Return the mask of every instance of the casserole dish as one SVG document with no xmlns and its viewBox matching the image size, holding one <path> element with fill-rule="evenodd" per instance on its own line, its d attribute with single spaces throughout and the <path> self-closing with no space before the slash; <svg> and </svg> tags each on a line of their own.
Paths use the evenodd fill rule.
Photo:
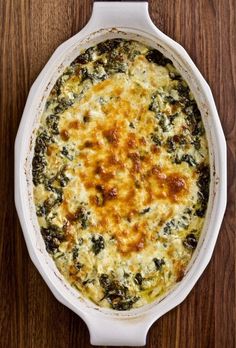
<svg viewBox="0 0 236 348">
<path fill-rule="evenodd" d="M 95 2 L 92 16 L 89 22 L 83 30 L 58 48 L 37 79 L 31 89 L 16 139 L 15 150 L 15 194 L 16 206 L 23 230 L 29 253 L 35 265 L 58 300 L 78 314 L 88 325 L 92 344 L 101 345 L 145 345 L 146 334 L 151 324 L 162 315 L 182 301 L 187 295 L 203 271 L 211 257 L 225 209 L 226 201 L 226 149 L 225 140 L 211 93 L 207 84 L 184 50 L 177 44 L 160 32 L 151 21 L 148 12 L 147 3 L 119 3 Z M 47 253 L 38 226 L 32 196 L 32 187 L 31 166 L 35 134 L 44 105 L 48 95 L 57 78 L 82 50 L 110 38 L 124 38 L 139 41 L 159 50 L 166 56 L 172 60 L 193 91 L 201 112 L 205 127 L 209 146 L 211 170 L 211 179 L 210 196 L 204 228 L 196 250 L 183 280 L 162 300 L 143 307 L 125 312 L 119 312 L 99 308 L 79 295 L 65 282 Z"/>
</svg>

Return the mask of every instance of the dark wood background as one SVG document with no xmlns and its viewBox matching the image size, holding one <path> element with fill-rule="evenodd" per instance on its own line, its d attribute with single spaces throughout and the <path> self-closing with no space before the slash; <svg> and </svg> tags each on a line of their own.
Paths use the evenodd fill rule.
<svg viewBox="0 0 236 348">
<path fill-rule="evenodd" d="M 14 156 L 14 140 L 28 93 L 31 85 L 57 46 L 77 32 L 85 25 L 91 15 L 92 5 L 91 0 L 0 0 L 0 141 L 0 194 L 0 347 L 41 348 L 90 347 L 88 330 L 82 320 L 54 298 L 32 263 L 28 255 L 14 206 L 13 170 Z M 154 348 L 235 348 L 235 239 L 236 213 L 235 209 L 236 189 L 235 181 L 236 167 L 235 155 L 236 149 L 235 94 L 236 74 L 236 25 L 235 18 L 236 0 L 150 0 L 149 8 L 152 19 L 160 29 L 185 47 L 211 86 L 216 102 L 228 144 L 228 207 L 214 253 L 212 260 L 203 275 L 186 300 L 179 306 L 158 320 L 149 331 L 147 347 Z"/>
</svg>

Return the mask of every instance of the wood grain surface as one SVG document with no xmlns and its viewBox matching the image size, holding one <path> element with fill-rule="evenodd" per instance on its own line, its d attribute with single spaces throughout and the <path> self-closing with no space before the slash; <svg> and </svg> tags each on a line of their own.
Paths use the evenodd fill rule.
<svg viewBox="0 0 236 348">
<path fill-rule="evenodd" d="M 31 85 L 57 46 L 77 32 L 84 26 L 90 17 L 92 9 L 92 1 L 86 0 L 0 0 L 0 130 L 0 188 L 1 192 L 0 213 L 0 348 L 39 348 L 90 347 L 88 330 L 82 320 L 70 310 L 59 303 L 53 296 L 30 260 L 14 206 L 14 140 L 29 90 Z M 147 348 L 235 348 L 235 243 L 236 213 L 235 205 L 236 193 L 235 177 L 236 173 L 235 153 L 236 149 L 235 94 L 236 74 L 236 24 L 235 20 L 236 0 L 150 0 L 149 5 L 150 14 L 154 22 L 161 30 L 184 46 L 210 85 L 216 102 L 228 145 L 228 204 L 226 214 L 211 262 L 191 293 L 183 303 L 158 320 L 150 329 L 147 341 Z"/>
</svg>

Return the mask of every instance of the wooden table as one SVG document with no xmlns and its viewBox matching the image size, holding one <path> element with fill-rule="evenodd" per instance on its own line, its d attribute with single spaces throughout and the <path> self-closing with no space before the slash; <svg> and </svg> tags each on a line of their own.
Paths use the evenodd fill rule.
<svg viewBox="0 0 236 348">
<path fill-rule="evenodd" d="M 14 140 L 29 89 L 38 74 L 58 45 L 79 31 L 86 23 L 90 17 L 93 3 L 89 0 L 1 0 L 0 5 L 1 47 L 0 62 L 0 115 L 1 119 L 0 134 L 1 147 L 0 156 L 1 173 L 0 177 L 1 189 L 0 216 L 0 347 L 41 348 L 90 347 L 88 330 L 81 319 L 54 298 L 29 258 L 14 206 L 13 195 L 13 162 Z M 184 46 L 211 86 L 217 105 L 228 144 L 228 207 L 212 260 L 203 275 L 186 300 L 179 306 L 157 321 L 150 330 L 146 347 L 155 348 L 235 348 L 235 237 L 236 213 L 235 209 L 236 141 L 235 95 L 236 71 L 235 0 L 150 0 L 149 6 L 152 19 L 161 30 Z"/>
</svg>

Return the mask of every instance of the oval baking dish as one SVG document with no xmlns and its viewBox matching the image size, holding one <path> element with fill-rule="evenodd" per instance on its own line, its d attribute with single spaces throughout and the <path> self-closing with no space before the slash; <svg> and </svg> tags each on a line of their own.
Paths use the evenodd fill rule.
<svg viewBox="0 0 236 348">
<path fill-rule="evenodd" d="M 30 256 L 34 264 L 57 299 L 76 313 L 85 321 L 89 329 L 92 344 L 99 345 L 115 345 L 138 346 L 145 345 L 147 332 L 152 323 L 165 313 L 183 301 L 201 275 L 211 258 L 225 210 L 226 202 L 226 145 L 224 136 L 210 88 L 184 49 L 157 29 L 149 18 L 147 2 L 95 2 L 91 19 L 88 23 L 80 32 L 60 46 L 54 53 L 34 83 L 30 91 L 16 138 L 15 147 L 15 201 L 17 210 Z M 211 172 L 210 196 L 204 225 L 198 245 L 194 253 L 183 279 L 162 298 L 152 303 L 139 308 L 126 311 L 118 311 L 99 307 L 85 298 L 68 284 L 59 272 L 50 256 L 47 252 L 40 231 L 36 215 L 33 197 L 32 169 L 31 165 L 34 152 L 36 133 L 47 98 L 56 81 L 65 69 L 83 50 L 95 45 L 100 42 L 115 38 L 120 38 L 128 40 L 135 40 L 146 45 L 157 49 L 172 61 L 188 84 L 195 97 L 202 116 L 208 142 Z"/>
</svg>

